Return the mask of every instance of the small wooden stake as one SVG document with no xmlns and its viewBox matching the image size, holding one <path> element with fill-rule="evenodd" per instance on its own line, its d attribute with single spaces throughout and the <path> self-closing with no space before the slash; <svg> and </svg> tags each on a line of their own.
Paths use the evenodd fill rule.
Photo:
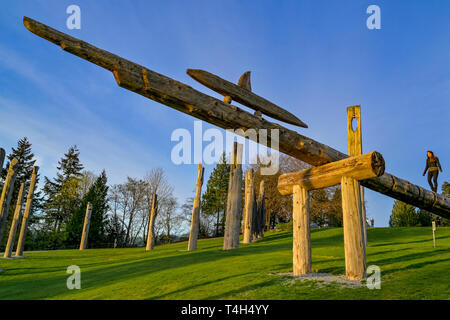
<svg viewBox="0 0 450 320">
<path fill-rule="evenodd" d="M 203 182 L 204 172 L 204 168 L 202 168 L 201 162 L 198 166 L 198 175 L 196 183 L 196 194 L 194 200 L 192 212 L 191 225 L 189 240 L 188 247 L 188 251 L 197 250 L 197 242 L 199 230 L 200 216 L 199 218 L 200 210 L 200 206 L 201 190 Z"/>
<path fill-rule="evenodd" d="M 239 247 L 239 238 L 241 215 L 242 170 L 242 153 L 243 145 L 236 142 L 234 142 L 233 155 L 233 159 L 230 171 L 230 177 L 228 191 L 226 216 L 224 240 L 224 244 L 223 249 L 226 250 L 235 249 Z"/>
<path fill-rule="evenodd" d="M 92 212 L 92 206 L 90 202 L 88 202 L 87 205 L 84 223 L 81 241 L 79 250 L 85 250 L 87 247 L 89 230 L 91 214 Z"/>
<path fill-rule="evenodd" d="M 361 280 L 365 278 L 366 272 L 366 260 L 364 240 L 364 234 L 361 216 L 360 185 L 358 181 L 350 177 L 343 176 L 341 181 L 342 201 L 343 216 L 344 238 L 345 255 L 346 271 L 346 275 L 349 280 Z"/>
<path fill-rule="evenodd" d="M 12 221 L 9 235 L 7 243 L 4 254 L 4 258 L 10 258 L 11 256 L 18 224 L 21 217 L 22 201 L 23 203 L 24 193 L 24 183 L 23 181 L 20 187 L 16 204 L 14 216 Z"/>
<path fill-rule="evenodd" d="M 253 169 L 249 169 L 246 173 L 245 178 L 245 202 L 243 224 L 243 243 L 252 243 L 252 232 L 253 216 L 255 215 L 256 205 L 256 198 L 255 193 L 254 182 Z"/>
<path fill-rule="evenodd" d="M 155 221 L 157 213 L 158 202 L 156 193 L 154 193 L 152 199 L 152 205 L 150 213 L 148 233 L 146 247 L 146 251 L 149 251 L 154 249 L 155 241 L 154 226 L 155 228 Z"/>
<path fill-rule="evenodd" d="M 296 276 L 306 274 L 311 272 L 311 256 L 310 233 L 309 211 L 310 207 L 310 198 L 308 190 L 299 186 L 294 186 L 293 191 L 294 191 L 293 196 L 293 275 Z"/>
<path fill-rule="evenodd" d="M 28 221 L 31 209 L 32 202 L 33 198 L 37 175 L 39 168 L 37 165 L 33 169 L 31 180 L 28 192 L 26 205 L 23 216 L 21 228 L 15 255 L 17 256 L 22 256 L 24 248 L 25 241 L 27 230 Z"/>
<path fill-rule="evenodd" d="M 435 237 L 436 225 L 435 221 L 432 221 L 432 225 L 433 237 L 433 246 L 435 249 L 436 245 L 436 241 Z"/>
<path fill-rule="evenodd" d="M 9 213 L 9 208 L 12 197 L 16 175 L 16 166 L 18 161 L 15 157 L 10 163 L 9 167 L 2 191 L 0 199 L 0 240 L 2 239 Z"/>
</svg>

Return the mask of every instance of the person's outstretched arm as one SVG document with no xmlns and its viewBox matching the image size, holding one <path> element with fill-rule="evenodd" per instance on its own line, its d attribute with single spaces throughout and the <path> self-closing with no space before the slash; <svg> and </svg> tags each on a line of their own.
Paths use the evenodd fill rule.
<svg viewBox="0 0 450 320">
<path fill-rule="evenodd" d="M 426 166 L 424 172 L 423 171 L 423 176 L 425 176 L 427 169 L 428 171 L 429 166 L 428 159 L 426 161 Z"/>
</svg>

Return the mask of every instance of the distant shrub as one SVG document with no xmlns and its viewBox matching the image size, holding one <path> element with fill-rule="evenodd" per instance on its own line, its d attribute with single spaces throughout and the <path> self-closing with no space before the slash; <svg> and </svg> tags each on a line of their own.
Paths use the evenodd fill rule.
<svg viewBox="0 0 450 320">
<path fill-rule="evenodd" d="M 292 231 L 293 229 L 293 223 L 291 220 L 290 222 L 284 223 L 278 223 L 276 226 L 276 230 L 279 231 Z"/>
</svg>

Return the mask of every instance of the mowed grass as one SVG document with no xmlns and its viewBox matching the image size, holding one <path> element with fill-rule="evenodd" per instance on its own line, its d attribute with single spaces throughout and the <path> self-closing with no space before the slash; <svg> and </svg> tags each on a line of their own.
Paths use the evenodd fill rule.
<svg viewBox="0 0 450 320">
<path fill-rule="evenodd" d="M 293 280 L 289 275 L 274 275 L 272 274 L 292 272 L 292 232 L 268 232 L 264 239 L 249 245 L 241 244 L 238 250 L 222 251 L 223 238 L 199 240 L 197 252 L 186 252 L 187 242 L 157 246 L 154 251 L 146 252 L 144 248 L 120 249 L 91 249 L 81 252 L 77 250 L 65 250 L 41 252 L 26 252 L 24 259 L 0 260 L 0 293 L 0 299 L 295 299 L 450 299 L 450 227 L 437 229 L 437 247 L 433 248 L 431 228 L 368 228 L 367 264 L 380 266 L 382 282 L 380 290 L 370 290 L 365 286 L 358 288 L 344 288 L 334 283 L 324 285 L 314 281 Z M 342 229 L 312 229 L 312 247 L 313 271 L 336 274 L 345 274 L 345 267 Z M 66 284 L 69 275 L 66 271 L 69 265 L 78 265 L 81 270 L 81 290 L 68 290 Z"/>
</svg>

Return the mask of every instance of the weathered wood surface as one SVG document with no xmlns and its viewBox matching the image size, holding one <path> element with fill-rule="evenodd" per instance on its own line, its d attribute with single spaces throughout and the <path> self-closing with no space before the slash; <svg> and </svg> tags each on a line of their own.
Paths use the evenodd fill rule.
<svg viewBox="0 0 450 320">
<path fill-rule="evenodd" d="M 244 207 L 243 228 L 243 243 L 252 243 L 252 231 L 253 217 L 255 216 L 255 212 L 257 208 L 256 201 L 256 197 L 254 183 L 254 178 L 253 169 L 248 169 L 245 175 L 245 203 Z"/>
<path fill-rule="evenodd" d="M 358 181 L 350 177 L 343 176 L 341 182 L 342 202 L 343 220 L 346 275 L 349 280 L 361 280 L 365 278 L 366 274 L 366 258 L 364 240 L 364 234 L 361 217 L 360 185 Z"/>
<path fill-rule="evenodd" d="M 197 241 L 199 232 L 200 220 L 200 206 L 201 190 L 203 182 L 204 174 L 204 169 L 201 163 L 198 166 L 198 174 L 196 182 L 196 193 L 194 199 L 192 212 L 190 234 L 188 244 L 188 251 L 197 250 Z"/>
<path fill-rule="evenodd" d="M 21 217 L 22 205 L 24 197 L 24 187 L 25 183 L 23 182 L 22 181 L 19 191 L 14 214 L 10 229 L 9 235 L 6 247 L 5 246 L 4 258 L 10 258 L 11 256 L 14 244 L 17 227 Z"/>
<path fill-rule="evenodd" d="M 308 190 L 298 185 L 293 187 L 293 275 L 296 276 L 306 274 L 311 272 L 311 260 L 310 227 L 310 196 Z"/>
<path fill-rule="evenodd" d="M 86 211 L 83 228 L 82 231 L 82 235 L 81 239 L 80 246 L 79 250 L 84 250 L 87 248 L 89 231 L 91 215 L 92 213 L 92 205 L 89 201 L 87 204 Z"/>
<path fill-rule="evenodd" d="M 270 129 L 279 129 L 279 151 L 312 165 L 317 166 L 347 158 L 347 155 L 319 142 L 276 124 L 249 113 L 239 108 L 209 96 L 184 84 L 134 63 L 49 27 L 30 18 L 24 16 L 24 24 L 26 28 L 35 34 L 59 46 L 64 50 L 78 56 L 114 73 L 118 85 L 182 112 L 213 124 L 225 129 L 233 128 L 246 130 L 252 128 L 268 130 L 268 137 L 266 145 L 270 145 Z M 450 218 L 450 199 L 446 197 L 420 187 L 390 174 L 386 173 L 380 177 L 368 179 L 360 182 L 363 186 L 391 197 L 429 211 L 446 218 Z"/>
<path fill-rule="evenodd" d="M 256 205 L 256 209 L 254 218 L 253 229 L 253 236 L 255 239 L 259 239 L 264 237 L 264 229 L 266 221 L 265 197 L 265 184 L 263 179 L 260 183 L 259 193 L 257 198 Z"/>
<path fill-rule="evenodd" d="M 384 173 L 385 165 L 382 155 L 375 151 L 363 155 L 352 157 L 342 160 L 330 163 L 322 166 L 314 167 L 296 172 L 284 174 L 280 175 L 278 182 L 278 189 L 281 194 L 285 195 L 292 194 L 294 185 L 299 185 L 308 190 L 319 189 L 336 185 L 341 183 L 341 177 L 345 175 L 353 178 L 359 180 L 380 176 Z"/>
<path fill-rule="evenodd" d="M 361 109 L 359 105 L 347 107 L 347 122 L 348 152 L 349 156 L 358 156 L 362 154 L 362 136 L 361 113 Z M 360 185 L 361 205 L 361 216 L 364 234 L 364 243 L 367 247 L 367 234 L 366 215 L 366 211 L 364 197 L 364 187 Z M 353 120 L 357 120 L 355 122 L 356 127 L 354 128 L 353 124 Z"/>
<path fill-rule="evenodd" d="M 152 197 L 152 204 L 150 212 L 149 221 L 148 232 L 147 236 L 146 251 L 149 251 L 154 249 L 155 243 L 155 221 L 157 214 L 158 206 L 158 202 L 156 193 L 154 193 Z"/>
<path fill-rule="evenodd" d="M 208 72 L 203 70 L 193 69 L 188 69 L 187 74 L 199 82 L 212 90 L 229 97 L 235 101 L 278 120 L 302 127 L 307 128 L 308 126 L 294 115 L 269 101 L 251 92 L 251 91 Z M 240 81 L 243 85 L 245 82 L 245 78 Z"/>
<path fill-rule="evenodd" d="M 3 234 L 6 227 L 6 223 L 8 218 L 10 205 L 14 188 L 14 185 L 16 177 L 16 168 L 18 161 L 15 157 L 10 163 L 4 183 L 0 199 L 0 240 L 3 239 Z"/>
<path fill-rule="evenodd" d="M 226 218 L 225 223 L 224 242 L 223 249 L 226 250 L 237 249 L 239 246 L 239 239 L 241 216 L 241 204 L 242 182 L 242 157 L 243 145 L 235 142 L 234 141 L 233 156 L 230 172 L 227 200 Z"/>
<path fill-rule="evenodd" d="M 28 223 L 31 209 L 32 203 L 34 196 L 34 192 L 36 183 L 37 175 L 39 168 L 37 165 L 33 169 L 29 188 L 27 196 L 27 199 L 22 221 L 20 232 L 17 245 L 15 256 L 22 256 L 23 253 L 26 236 Z"/>
</svg>

